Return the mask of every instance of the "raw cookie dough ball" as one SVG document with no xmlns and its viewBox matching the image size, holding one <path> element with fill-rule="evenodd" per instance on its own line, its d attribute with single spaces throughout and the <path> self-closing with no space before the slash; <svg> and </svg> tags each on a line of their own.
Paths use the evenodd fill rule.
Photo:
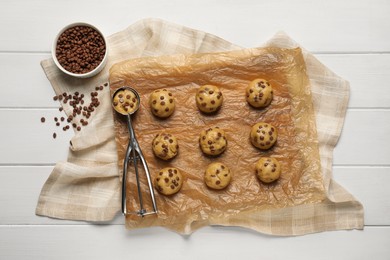
<svg viewBox="0 0 390 260">
<path fill-rule="evenodd" d="M 218 155 L 222 153 L 226 150 L 227 145 L 227 141 L 226 136 L 224 130 L 223 130 L 218 127 L 213 127 L 215 128 L 210 128 L 206 130 L 203 130 L 200 135 L 199 142 L 202 152 L 208 155 Z"/>
<path fill-rule="evenodd" d="M 250 140 L 252 144 L 256 147 L 261 149 L 264 150 L 271 148 L 275 143 L 278 135 L 277 130 L 275 127 L 268 123 L 262 122 L 261 122 L 254 125 L 251 130 L 250 136 Z"/>
<path fill-rule="evenodd" d="M 271 102 L 273 98 L 273 90 L 271 85 L 267 80 L 263 79 L 256 79 L 251 82 L 250 83 L 246 89 L 246 99 L 248 103 L 252 106 L 256 108 L 263 108 L 269 105 Z"/>
<path fill-rule="evenodd" d="M 156 116 L 162 118 L 166 118 L 170 116 L 174 111 L 175 107 L 175 101 L 173 97 L 173 95 L 169 90 L 165 89 L 159 89 L 157 90 L 156 90 L 150 95 L 149 102 L 151 109 L 152 113 Z"/>
<path fill-rule="evenodd" d="M 128 89 L 124 89 L 119 91 L 115 94 L 115 95 L 113 99 L 113 105 L 116 111 L 117 111 L 122 114 L 126 114 L 134 112 L 138 107 L 139 106 L 139 102 L 134 92 Z"/>
<path fill-rule="evenodd" d="M 161 169 L 155 179 L 155 188 L 162 194 L 167 195 L 171 195 L 176 193 L 181 189 L 183 182 L 183 178 L 181 172 L 176 168 L 170 167 L 169 167 Z"/>
<path fill-rule="evenodd" d="M 222 93 L 219 89 L 218 87 L 211 85 L 204 85 L 198 89 L 198 91 L 196 95 L 196 103 L 199 109 L 200 110 L 205 113 L 212 113 L 217 111 L 221 106 L 223 101 L 223 97 Z"/>
<path fill-rule="evenodd" d="M 171 159 L 177 155 L 179 146 L 178 147 L 178 142 L 175 136 L 174 135 L 162 132 L 162 133 L 157 134 L 153 140 L 152 145 L 154 154 L 158 157 L 164 160 L 168 160 Z"/>
<path fill-rule="evenodd" d="M 270 183 L 276 180 L 280 177 L 281 169 L 280 164 L 277 159 L 274 158 L 264 157 L 260 159 L 259 160 L 256 165 L 256 174 L 259 179 L 263 182 L 266 183 Z"/>
<path fill-rule="evenodd" d="M 217 162 L 218 163 L 212 163 L 207 167 L 204 178 L 206 185 L 210 188 L 219 190 L 225 188 L 230 182 L 232 177 L 231 174 L 230 169 L 225 165 L 221 163 Z"/>
</svg>

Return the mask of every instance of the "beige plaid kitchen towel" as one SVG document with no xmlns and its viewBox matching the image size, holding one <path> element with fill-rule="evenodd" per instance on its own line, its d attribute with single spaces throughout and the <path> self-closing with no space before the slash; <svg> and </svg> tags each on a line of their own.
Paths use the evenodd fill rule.
<svg viewBox="0 0 390 260">
<path fill-rule="evenodd" d="M 349 95 L 349 83 L 337 76 L 323 65 L 308 52 L 303 50 L 309 78 L 311 82 L 314 108 L 316 113 L 317 127 L 324 184 L 328 195 L 326 200 L 321 203 L 304 205 L 276 210 L 238 214 L 236 218 L 227 219 L 222 225 L 240 226 L 250 228 L 265 233 L 277 235 L 299 235 L 329 230 L 350 229 L 363 229 L 363 207 L 355 198 L 332 179 L 332 156 L 343 126 Z M 36 210 L 37 215 L 74 220 L 99 221 L 110 221 L 120 210 L 120 180 L 117 165 L 117 156 L 109 91 L 107 87 L 99 92 L 100 105 L 89 120 L 89 124 L 72 138 L 67 162 L 58 162 L 42 189 Z M 239 47 L 213 35 L 156 19 L 144 19 L 122 31 L 108 37 L 109 61 L 104 71 L 90 79 L 77 79 L 69 78 L 58 70 L 51 59 L 42 61 L 42 66 L 56 93 L 68 92 L 73 93 L 77 91 L 87 96 L 97 87 L 107 82 L 109 68 L 115 63 L 132 58 L 182 53 L 186 54 L 236 50 Z M 299 46 L 283 33 L 279 33 L 268 42 L 267 46 L 290 48 Z M 72 108 L 67 104 L 62 104 L 66 113 L 70 115 Z M 188 227 L 184 233 L 190 233 L 195 230 Z"/>
</svg>

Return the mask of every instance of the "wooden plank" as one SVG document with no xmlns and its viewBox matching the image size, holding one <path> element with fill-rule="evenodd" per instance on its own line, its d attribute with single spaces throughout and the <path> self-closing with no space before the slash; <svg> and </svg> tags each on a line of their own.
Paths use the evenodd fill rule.
<svg viewBox="0 0 390 260">
<path fill-rule="evenodd" d="M 368 259 L 387 260 L 390 253 L 390 227 L 369 227 L 362 231 L 341 231 L 320 233 L 296 237 L 272 237 L 237 228 L 207 227 L 196 232 L 189 237 L 184 237 L 160 228 L 144 229 L 130 232 L 125 230 L 123 226 L 97 226 L 88 225 L 84 226 L 0 226 L 0 258 L 9 260 L 18 259 L 111 259 L 242 259 L 292 259 L 309 260 L 316 259 L 323 260 L 327 259 L 344 260 Z"/>
<path fill-rule="evenodd" d="M 63 225 L 70 224 L 85 224 L 85 222 L 59 220 L 51 218 L 36 216 L 35 211 L 36 206 L 39 196 L 42 187 L 49 176 L 53 169 L 53 166 L 7 166 L 9 167 L 0 166 L 0 207 L 3 211 L 0 215 L 0 225 L 8 224 L 15 225 L 28 224 L 26 225 L 43 224 L 49 225 L 54 224 L 59 224 Z M 113 220 L 108 223 L 112 224 L 124 224 L 124 219 L 119 213 L 118 216 Z M 100 225 L 104 223 L 96 223 Z"/>
<path fill-rule="evenodd" d="M 59 106 L 58 102 L 53 102 L 54 91 L 46 77 L 43 70 L 40 65 L 40 61 L 51 56 L 47 54 L 17 53 L 2 53 L 0 56 L 0 76 L 3 86 L 0 91 L 0 107 L 57 107 Z"/>
<path fill-rule="evenodd" d="M 350 95 L 349 108 L 390 108 L 390 96 L 388 88 L 388 82 L 390 82 L 390 54 L 368 54 L 360 55 L 338 54 L 330 55 L 322 54 L 315 56 L 330 69 L 340 76 L 349 81 L 350 85 Z"/>
<path fill-rule="evenodd" d="M 356 54 L 352 55 L 348 54 L 321 54 L 316 55 L 318 59 L 339 75 L 350 81 L 351 87 L 351 94 L 349 107 L 386 108 L 390 108 L 390 96 L 388 92 L 387 82 L 390 82 L 390 54 Z M 25 53 L 0 53 L 0 76 L 4 87 L 0 91 L 0 107 L 14 107 L 51 108 L 56 107 L 60 104 L 52 100 L 54 93 L 40 66 L 40 61 L 49 57 L 49 54 Z M 20 95 L 20 93 L 30 93 L 29 95 Z M 23 77 L 17 76 L 23 71 Z M 35 98 L 30 97 L 32 92 Z"/>
<path fill-rule="evenodd" d="M 57 109 L 0 109 L 0 120 L 2 123 L 0 130 L 0 142 L 3 147 L 13 148 L 11 149 L 0 149 L 0 164 L 52 164 L 66 158 L 69 142 L 73 134 L 72 130 L 63 132 L 61 127 L 56 127 L 53 118 L 62 116 Z M 390 110 L 384 109 L 380 110 L 376 109 L 351 109 L 348 112 L 341 138 L 334 152 L 334 164 L 339 165 L 390 165 L 390 146 L 384 144 L 390 143 Z M 47 120 L 44 124 L 39 121 L 42 116 L 45 116 Z M 57 138 L 53 140 L 52 136 L 53 132 L 57 132 Z"/>
<path fill-rule="evenodd" d="M 0 121 L 2 122 L 0 142 L 3 148 L 0 151 L 0 164 L 52 164 L 62 160 L 66 160 L 68 152 L 69 142 L 73 134 L 71 129 L 65 132 L 62 129 L 63 125 L 56 127 L 54 120 L 54 116 L 59 118 L 65 114 L 60 112 L 56 109 L 49 109 L 45 110 L 39 109 L 20 109 L 14 110 L 2 109 L 0 112 Z M 46 117 L 46 123 L 41 123 L 41 117 Z M 57 133 L 56 139 L 53 139 L 53 132 Z"/>
<path fill-rule="evenodd" d="M 247 0 L 238 2 L 218 0 L 214 1 L 201 0 L 193 1 L 185 1 L 175 0 L 168 3 L 150 0 L 141 1 L 131 0 L 119 0 L 93 3 L 93 12 L 85 12 L 91 9 L 91 2 L 87 1 L 56 2 L 44 1 L 19 1 L 9 2 L 0 9 L 2 40 L 0 44 L 0 51 L 49 51 L 53 40 L 57 32 L 64 26 L 72 22 L 83 20 L 88 21 L 98 26 L 106 35 L 110 35 L 145 17 L 157 17 L 212 33 L 243 46 L 254 47 L 262 43 L 278 31 L 284 30 L 311 51 L 332 52 L 381 52 L 390 50 L 390 39 L 385 32 L 390 31 L 390 21 L 387 16 L 390 11 L 390 3 L 385 0 L 378 0 L 373 4 L 370 0 L 352 1 L 354 0 L 343 1 L 331 0 L 324 2 L 306 0 L 295 2 L 286 0 L 270 1 L 259 1 Z M 205 16 L 209 19 L 198 19 Z"/>
<path fill-rule="evenodd" d="M 346 118 L 340 139 L 334 151 L 334 164 L 339 165 L 390 165 L 390 145 L 386 145 L 390 143 L 390 110 L 386 109 L 348 109 Z"/>
<path fill-rule="evenodd" d="M 4 167 L 3 165 L 0 169 L 0 207 L 3 211 L 0 215 L 0 225 L 19 225 L 23 224 L 34 225 L 39 224 L 48 225 L 57 224 L 61 225 L 72 224 L 84 224 L 84 222 L 80 222 L 57 220 L 45 217 L 40 217 L 35 215 L 35 208 L 41 188 L 54 167 L 48 166 L 16 166 Z M 382 183 L 390 183 L 390 167 L 334 167 L 334 177 L 337 182 L 349 191 L 364 205 L 365 211 L 365 225 L 390 225 L 390 196 L 388 196 L 388 187 Z M 124 224 L 122 216 L 119 215 L 109 224 Z"/>
</svg>

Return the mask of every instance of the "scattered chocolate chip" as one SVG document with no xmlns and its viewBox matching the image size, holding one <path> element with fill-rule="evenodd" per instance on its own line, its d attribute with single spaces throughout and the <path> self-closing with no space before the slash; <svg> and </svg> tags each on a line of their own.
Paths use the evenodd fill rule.
<svg viewBox="0 0 390 260">
<path fill-rule="evenodd" d="M 41 122 L 44 123 L 46 119 L 44 118 L 46 117 L 41 117 Z"/>
<path fill-rule="evenodd" d="M 56 133 L 53 133 L 53 137 L 54 139 L 58 136 L 57 135 Z"/>
</svg>

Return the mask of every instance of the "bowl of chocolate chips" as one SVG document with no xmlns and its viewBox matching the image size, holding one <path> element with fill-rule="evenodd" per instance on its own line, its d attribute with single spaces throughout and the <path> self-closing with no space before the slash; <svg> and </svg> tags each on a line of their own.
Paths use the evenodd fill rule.
<svg viewBox="0 0 390 260">
<path fill-rule="evenodd" d="M 52 56 L 55 64 L 61 71 L 71 76 L 79 78 L 89 78 L 99 73 L 103 69 L 106 64 L 108 55 L 106 39 L 99 29 L 90 24 L 82 22 L 70 24 L 63 28 L 57 35 L 54 41 L 52 49 Z"/>
</svg>

